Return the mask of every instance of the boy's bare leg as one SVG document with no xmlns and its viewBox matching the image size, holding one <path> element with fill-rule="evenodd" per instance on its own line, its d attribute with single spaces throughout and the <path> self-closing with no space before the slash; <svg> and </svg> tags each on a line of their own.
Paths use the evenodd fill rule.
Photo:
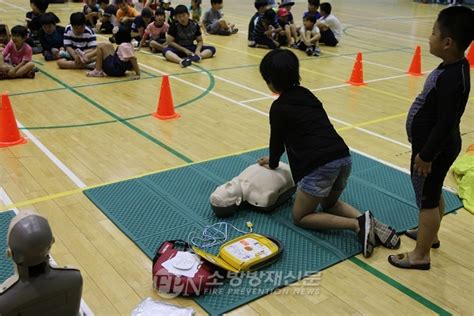
<svg viewBox="0 0 474 316">
<path fill-rule="evenodd" d="M 27 74 L 33 70 L 35 66 L 33 62 L 29 62 L 24 65 L 18 68 L 15 73 L 15 77 L 22 77 Z"/>
<path fill-rule="evenodd" d="M 74 60 L 60 59 L 57 61 L 57 65 L 62 69 L 82 69 L 86 66 L 83 64 L 77 64 Z"/>
<path fill-rule="evenodd" d="M 295 44 L 298 40 L 298 36 L 297 29 L 295 25 L 296 24 L 290 24 L 290 27 L 291 33 Z"/>
<path fill-rule="evenodd" d="M 292 38 L 292 33 L 291 28 L 289 24 L 286 24 L 284 28 L 284 33 L 287 39 L 288 45 L 289 46 L 293 45 L 295 43 L 293 37 Z"/>
<path fill-rule="evenodd" d="M 441 196 L 439 203 L 439 210 L 440 222 L 441 222 L 444 216 L 445 208 L 445 202 L 443 196 Z M 439 242 L 439 238 L 437 233 L 434 239 L 433 244 L 437 243 Z M 415 234 L 418 234 L 418 228 L 414 229 L 408 231 L 412 232 L 415 232 Z"/>
<path fill-rule="evenodd" d="M 223 19 L 219 20 L 219 22 L 220 28 L 226 31 L 229 30 L 229 26 L 227 22 Z"/>
<path fill-rule="evenodd" d="M 183 59 L 178 56 L 178 55 L 171 51 L 167 51 L 165 54 L 165 56 L 167 60 L 175 63 L 180 64 Z"/>
<path fill-rule="evenodd" d="M 323 212 L 329 213 L 331 214 L 349 218 L 356 218 L 362 215 L 359 211 L 352 206 L 344 202 L 339 200 L 339 199 L 343 191 L 332 191 L 327 198 L 322 199 L 321 205 Z"/>
<path fill-rule="evenodd" d="M 87 56 L 95 54 L 96 60 L 96 64 L 95 69 L 99 71 L 103 71 L 103 61 L 108 57 L 114 54 L 115 52 L 113 45 L 110 43 L 100 43 L 97 47 L 97 49 L 92 52 L 87 53 Z"/>
<path fill-rule="evenodd" d="M 417 240 L 415 248 L 412 252 L 409 253 L 410 263 L 414 264 L 421 263 L 426 263 L 430 262 L 430 253 L 431 247 L 437 235 L 440 225 L 441 218 L 440 217 L 440 207 L 429 209 L 421 209 L 419 217 L 419 224 Z"/>
<path fill-rule="evenodd" d="M 159 52 L 163 51 L 163 49 L 165 46 L 161 44 L 156 41 L 152 40 L 149 45 L 153 52 Z"/>
<path fill-rule="evenodd" d="M 213 55 L 212 51 L 207 49 L 206 49 L 202 51 L 201 50 L 201 55 L 202 59 L 211 58 Z"/>
<path fill-rule="evenodd" d="M 315 211 L 318 205 L 323 202 L 324 198 L 314 197 L 298 189 L 296 196 L 295 203 L 293 209 L 293 218 L 295 224 L 301 227 L 317 230 L 334 229 L 349 229 L 358 232 L 359 230 L 359 225 L 357 219 L 340 216 L 325 212 L 316 213 Z"/>
</svg>

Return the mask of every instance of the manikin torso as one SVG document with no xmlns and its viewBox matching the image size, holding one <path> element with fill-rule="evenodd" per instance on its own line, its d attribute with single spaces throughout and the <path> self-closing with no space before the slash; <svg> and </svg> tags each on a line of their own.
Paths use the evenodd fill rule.
<svg viewBox="0 0 474 316">
<path fill-rule="evenodd" d="M 288 164 L 280 162 L 278 169 L 271 170 L 257 164 L 252 165 L 247 168 L 240 174 L 228 182 L 218 187 L 212 194 L 210 199 L 212 206 L 225 207 L 235 205 L 239 205 L 245 201 L 254 206 L 261 207 L 268 207 L 274 205 L 277 201 L 280 195 L 294 187 L 290 169 Z"/>
</svg>

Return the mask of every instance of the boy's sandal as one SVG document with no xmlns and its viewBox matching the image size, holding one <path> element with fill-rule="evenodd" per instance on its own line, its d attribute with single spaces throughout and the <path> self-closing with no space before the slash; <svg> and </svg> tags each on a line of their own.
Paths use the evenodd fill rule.
<svg viewBox="0 0 474 316">
<path fill-rule="evenodd" d="M 418 229 L 410 229 L 405 232 L 405 235 L 411 239 L 416 240 L 417 240 Z M 436 249 L 440 247 L 440 241 L 437 241 L 432 244 L 431 248 Z"/>
<path fill-rule="evenodd" d="M 416 264 L 412 264 L 410 263 L 408 253 L 402 253 L 404 254 L 390 255 L 388 258 L 388 262 L 392 265 L 399 268 L 406 269 L 428 270 L 430 269 L 430 263 Z"/>
</svg>

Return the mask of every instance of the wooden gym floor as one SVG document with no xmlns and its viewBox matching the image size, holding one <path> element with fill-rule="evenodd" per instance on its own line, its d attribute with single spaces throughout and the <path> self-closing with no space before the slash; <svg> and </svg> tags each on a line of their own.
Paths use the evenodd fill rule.
<svg viewBox="0 0 474 316">
<path fill-rule="evenodd" d="M 217 56 L 187 69 L 163 61 L 161 56 L 142 52 L 138 53 L 143 78 L 138 81 L 108 78 L 87 78 L 83 71 L 60 71 L 54 63 L 45 63 L 40 55 L 33 56 L 40 71 L 34 80 L 0 81 L 0 90 L 9 92 L 17 119 L 22 125 L 28 144 L 0 150 L 0 209 L 34 210 L 48 218 L 56 238 L 52 253 L 58 263 L 72 265 L 81 269 L 85 281 L 83 298 L 96 315 L 127 315 L 144 297 L 160 298 L 151 290 L 151 261 L 81 193 L 85 188 L 208 159 L 266 146 L 269 134 L 268 113 L 272 97 L 257 70 L 260 60 L 267 50 L 247 48 L 247 24 L 254 11 L 252 1 L 225 0 L 225 17 L 236 23 L 242 32 L 232 37 L 205 36 L 205 42 L 217 46 Z M 334 0 L 334 12 L 344 24 L 344 35 L 340 46 L 333 48 L 322 47 L 322 56 L 309 58 L 300 51 L 302 83 L 321 99 L 335 126 L 351 147 L 402 168 L 408 168 L 410 153 L 404 127 L 406 113 L 413 99 L 421 90 L 426 77 L 410 77 L 405 74 L 417 44 L 421 46 L 423 70 L 428 72 L 441 62 L 429 54 L 428 37 L 437 14 L 444 6 L 414 3 L 410 1 Z M 397 270 L 387 263 L 387 256 L 394 252 L 378 248 L 371 259 L 347 260 L 322 272 L 320 293 L 316 295 L 269 295 L 229 313 L 234 315 L 341 314 L 431 314 L 448 312 L 454 314 L 474 314 L 472 295 L 474 280 L 474 220 L 464 209 L 444 219 L 440 230 L 441 248 L 432 252 L 432 269 L 428 272 Z M 147 115 L 155 110 L 161 79 L 164 73 L 170 74 L 175 103 L 182 119 L 167 122 L 159 121 Z M 0 0 L 0 22 L 13 26 L 22 23 L 29 6 L 27 0 Z M 346 84 L 357 52 L 364 53 L 365 87 L 353 87 Z M 471 96 L 462 124 L 464 149 L 474 142 L 474 97 Z M 49 6 L 67 24 L 70 13 L 80 10 L 81 5 L 69 3 Z M 299 0 L 292 11 L 298 24 L 307 1 Z M 191 300 L 177 299 L 169 302 L 195 307 L 199 314 L 206 313 Z M 411 249 L 415 243 L 403 236 L 400 252 Z M 454 178 L 450 174 L 445 184 L 455 188 Z M 209 6 L 206 0 L 202 10 Z"/>
</svg>

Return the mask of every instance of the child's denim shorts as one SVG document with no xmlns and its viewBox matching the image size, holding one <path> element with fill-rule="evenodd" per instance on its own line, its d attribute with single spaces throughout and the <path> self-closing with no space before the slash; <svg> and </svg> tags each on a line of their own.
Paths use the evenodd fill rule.
<svg viewBox="0 0 474 316">
<path fill-rule="evenodd" d="M 350 176 L 352 163 L 351 157 L 345 157 L 330 162 L 315 169 L 313 171 L 298 182 L 298 189 L 299 189 L 315 197 L 319 197 L 323 198 L 328 196 L 333 191 L 343 191 L 346 187 L 349 176 Z"/>
</svg>

